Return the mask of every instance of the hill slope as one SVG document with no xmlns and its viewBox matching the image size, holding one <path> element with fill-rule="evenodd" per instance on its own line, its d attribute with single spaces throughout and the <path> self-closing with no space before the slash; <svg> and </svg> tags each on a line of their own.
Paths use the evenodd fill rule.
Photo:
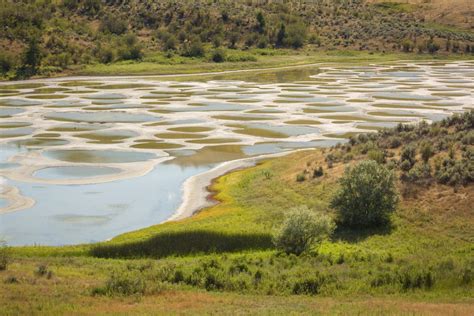
<svg viewBox="0 0 474 316">
<path fill-rule="evenodd" d="M 242 50 L 250 48 L 285 48 L 317 50 L 354 50 L 388 52 L 402 51 L 438 54 L 459 53 L 470 54 L 474 43 L 469 10 L 461 3 L 433 11 L 446 10 L 445 18 L 432 19 L 441 23 L 457 20 L 461 23 L 453 24 L 467 29 L 459 29 L 431 23 L 425 17 L 433 12 L 425 9 L 425 5 L 403 5 L 367 2 L 362 0 L 341 0 L 305 2 L 292 0 L 280 3 L 271 1 L 170 1 L 133 0 L 124 2 L 92 0 L 34 1 L 4 1 L 0 10 L 0 19 L 4 22 L 0 31 L 0 75 L 21 78 L 37 74 L 46 75 L 72 67 L 93 63 L 109 63 L 121 60 L 139 60 L 145 56 L 156 55 L 155 63 L 168 63 L 176 55 L 186 58 L 204 58 L 217 62 L 226 61 L 226 55 L 217 48 L 228 48 Z M 250 61 L 256 57 L 237 56 L 232 61 Z"/>
</svg>

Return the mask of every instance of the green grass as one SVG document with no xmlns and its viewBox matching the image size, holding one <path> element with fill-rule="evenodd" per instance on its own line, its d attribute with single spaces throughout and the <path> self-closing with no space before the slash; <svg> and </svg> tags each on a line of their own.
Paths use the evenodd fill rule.
<svg viewBox="0 0 474 316">
<path fill-rule="evenodd" d="M 14 247 L 10 251 L 13 260 L 7 270 L 0 273 L 5 283 L 0 289 L 0 300 L 9 314 L 25 310 L 25 299 L 29 308 L 43 313 L 92 312 L 100 313 L 137 312 L 163 305 L 178 313 L 232 312 L 233 301 L 242 308 L 254 304 L 257 311 L 277 313 L 312 311 L 314 302 L 322 304 L 321 312 L 360 313 L 377 310 L 398 314 L 411 313 L 472 314 L 474 285 L 473 234 L 474 217 L 472 213 L 473 185 L 450 187 L 432 182 L 429 186 L 399 183 L 401 202 L 388 227 L 358 230 L 339 227 L 330 239 L 300 257 L 277 253 L 272 246 L 272 235 L 282 222 L 286 211 L 292 207 L 304 205 L 323 212 L 333 212 L 329 206 L 331 198 L 338 186 L 337 181 L 350 161 L 365 159 L 369 139 L 366 135 L 353 145 L 349 162 L 344 162 L 347 148 L 343 146 L 331 149 L 301 151 L 282 158 L 268 160 L 254 167 L 230 173 L 218 178 L 211 187 L 220 203 L 184 220 L 164 223 L 118 236 L 107 242 L 97 244 L 59 247 Z M 416 129 L 399 132 L 400 136 L 416 142 L 416 135 L 424 135 L 423 140 L 434 136 L 433 146 L 453 138 L 459 143 L 470 127 L 458 118 L 453 120 L 451 125 L 436 126 L 427 131 L 423 124 Z M 313 179 L 308 175 L 323 165 L 325 175 Z M 52 276 L 42 277 L 34 273 L 41 264 Z M 377 143 L 382 147 L 387 137 L 394 137 L 387 130 Z M 393 159 L 399 159 L 400 148 L 389 148 Z M 289 306 L 271 305 L 280 300 L 288 301 Z M 306 174 L 304 182 L 295 181 L 298 174 Z M 446 148 L 436 152 L 437 157 L 446 156 Z M 332 168 L 328 168 L 326 160 L 331 155 Z M 458 148 L 456 155 L 472 147 Z M 200 306 L 195 300 L 204 300 L 206 307 Z M 128 306 L 122 302 L 133 302 L 133 307 Z M 332 304 L 333 300 L 341 303 L 337 306 Z M 306 296 L 317 296 L 308 301 Z M 180 304 L 173 297 L 181 298 Z"/>
<path fill-rule="evenodd" d="M 147 56 L 141 61 L 125 61 L 108 64 L 94 64 L 66 72 L 67 75 L 154 75 L 191 74 L 239 70 L 299 66 L 306 64 L 340 62 L 348 63 L 359 62 L 380 62 L 401 60 L 462 59 L 472 59 L 473 56 L 460 55 L 438 56 L 419 54 L 389 53 L 388 54 L 353 51 L 313 51 L 309 49 L 298 51 L 291 50 L 255 49 L 244 51 L 227 49 L 226 53 L 230 60 L 244 60 L 240 61 L 217 63 L 211 62 L 208 57 L 196 58 L 190 58 L 174 55 L 169 59 L 162 53 L 153 53 Z M 251 55 L 257 61 L 246 61 Z"/>
</svg>

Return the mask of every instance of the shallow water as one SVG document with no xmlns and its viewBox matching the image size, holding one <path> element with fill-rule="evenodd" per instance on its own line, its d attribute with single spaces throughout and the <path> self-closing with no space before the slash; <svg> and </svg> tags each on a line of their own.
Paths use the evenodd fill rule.
<svg viewBox="0 0 474 316">
<path fill-rule="evenodd" d="M 124 232 L 153 225 L 169 218 L 180 205 L 182 185 L 186 179 L 226 161 L 302 148 L 329 146 L 355 134 L 394 126 L 400 122 L 434 121 L 473 107 L 474 65 L 468 62 L 425 63 L 395 63 L 383 65 L 301 67 L 292 69 L 199 76 L 62 78 L 0 84 L 0 185 L 4 188 L 17 187 L 21 196 L 13 197 L 0 191 L 0 237 L 14 245 L 36 244 L 58 245 L 102 240 Z M 11 198 L 32 198 L 36 203 L 28 209 L 11 209 Z"/>
</svg>

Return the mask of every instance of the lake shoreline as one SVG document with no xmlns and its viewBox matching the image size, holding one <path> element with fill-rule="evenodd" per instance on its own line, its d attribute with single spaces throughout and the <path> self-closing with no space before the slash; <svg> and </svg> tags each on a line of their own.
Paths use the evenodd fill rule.
<svg viewBox="0 0 474 316">
<path fill-rule="evenodd" d="M 210 198 L 213 193 L 209 189 L 213 182 L 217 179 L 228 173 L 252 167 L 264 160 L 285 156 L 297 152 L 307 150 L 315 150 L 319 148 L 307 148 L 263 155 L 224 162 L 220 164 L 212 169 L 196 175 L 192 176 L 185 181 L 182 187 L 182 193 L 183 199 L 179 207 L 171 217 L 164 221 L 155 225 L 157 225 L 171 221 L 177 221 L 194 216 L 195 214 L 204 209 L 220 203 L 218 201 Z"/>
</svg>

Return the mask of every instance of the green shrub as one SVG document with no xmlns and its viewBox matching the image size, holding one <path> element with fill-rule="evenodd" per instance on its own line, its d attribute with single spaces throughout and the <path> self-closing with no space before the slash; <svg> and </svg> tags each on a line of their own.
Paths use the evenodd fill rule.
<svg viewBox="0 0 474 316">
<path fill-rule="evenodd" d="M 8 276 L 4 281 L 4 283 L 9 284 L 15 284 L 19 283 L 18 279 L 14 276 Z"/>
<path fill-rule="evenodd" d="M 14 68 L 15 64 L 15 62 L 13 56 L 4 52 L 0 52 L 0 74 L 1 76 L 5 76 L 8 72 Z"/>
<path fill-rule="evenodd" d="M 298 295 L 303 295 L 301 294 L 310 295 L 315 295 L 319 293 L 320 291 L 321 286 L 323 285 L 325 281 L 325 277 L 324 276 L 317 273 L 315 277 L 309 277 L 303 280 L 295 282 L 292 289 L 292 293 Z"/>
<path fill-rule="evenodd" d="M 474 181 L 474 163 L 472 159 L 464 158 L 460 160 L 456 160 L 451 158 L 447 158 L 443 160 L 441 165 L 436 166 L 435 176 L 438 182 L 443 184 L 452 185 L 465 185 Z"/>
<path fill-rule="evenodd" d="M 146 283 L 144 277 L 140 274 L 127 271 L 114 271 L 108 279 L 103 287 L 99 287 L 94 289 L 92 293 L 94 295 L 121 296 L 141 295 L 145 294 L 146 287 Z"/>
<path fill-rule="evenodd" d="M 110 33 L 118 35 L 120 35 L 126 32 L 128 27 L 125 19 L 121 19 L 113 16 L 111 15 L 106 15 L 100 24 L 99 30 L 102 32 L 106 33 Z"/>
<path fill-rule="evenodd" d="M 418 289 L 431 289 L 435 283 L 435 279 L 433 274 L 429 271 L 420 270 L 413 268 L 408 268 L 399 273 L 399 278 L 403 291 Z"/>
<path fill-rule="evenodd" d="M 372 149 L 367 152 L 368 159 L 373 160 L 380 164 L 386 163 L 385 162 L 385 155 L 384 151 L 377 149 Z"/>
<path fill-rule="evenodd" d="M 39 264 L 36 269 L 35 274 L 39 276 L 46 276 L 48 273 L 49 272 L 48 267 L 46 264 Z"/>
<path fill-rule="evenodd" d="M 431 168 L 429 164 L 427 163 L 416 163 L 415 166 L 406 173 L 402 173 L 401 180 L 406 182 L 422 184 L 429 184 L 429 182 L 431 178 Z"/>
<path fill-rule="evenodd" d="M 279 231 L 275 234 L 274 241 L 275 246 L 281 251 L 298 255 L 307 250 L 313 245 L 320 243 L 323 239 L 332 234 L 335 228 L 335 225 L 331 217 L 322 213 L 317 213 L 308 209 L 307 207 L 298 207 L 291 210 L 286 214 L 284 222 Z"/>
<path fill-rule="evenodd" d="M 216 49 L 212 54 L 212 61 L 217 63 L 224 62 L 226 59 L 226 55 L 224 50 L 222 49 Z"/>
<path fill-rule="evenodd" d="M 398 201 L 398 197 L 395 186 L 394 179 L 394 174 L 388 169 L 372 160 L 368 160 L 358 163 L 356 166 L 347 168 L 343 176 L 339 181 L 340 187 L 334 196 L 331 202 L 331 206 L 339 211 L 339 219 L 343 225 L 354 227 L 369 227 L 388 223 L 390 214 L 395 210 Z"/>
<path fill-rule="evenodd" d="M 302 173 L 298 174 L 296 177 L 296 181 L 298 182 L 302 182 L 306 180 L 306 178 L 304 174 Z"/>
<path fill-rule="evenodd" d="M 202 43 L 199 39 L 196 39 L 191 42 L 191 44 L 185 45 L 182 55 L 188 57 L 200 57 L 204 56 L 205 52 L 204 47 Z"/>
<path fill-rule="evenodd" d="M 290 25 L 289 25 L 286 38 L 285 37 L 284 43 L 289 47 L 296 48 L 294 49 L 301 48 L 304 44 L 306 39 L 307 29 L 306 31 L 306 26 L 302 23 L 295 23 Z"/>
<path fill-rule="evenodd" d="M 420 152 L 422 159 L 426 164 L 430 158 L 434 155 L 433 147 L 432 147 L 431 143 L 427 142 L 423 142 L 420 147 Z"/>
<path fill-rule="evenodd" d="M 10 262 L 11 261 L 10 250 L 4 243 L 0 243 L 0 271 L 3 271 L 7 269 Z"/>
<path fill-rule="evenodd" d="M 401 153 L 400 162 L 400 166 L 402 170 L 407 171 L 411 169 L 416 162 L 416 151 L 414 146 L 410 145 L 403 147 Z"/>
<path fill-rule="evenodd" d="M 313 178 L 315 178 L 323 176 L 324 174 L 322 166 L 319 166 L 318 168 L 314 170 L 313 174 Z"/>
</svg>

